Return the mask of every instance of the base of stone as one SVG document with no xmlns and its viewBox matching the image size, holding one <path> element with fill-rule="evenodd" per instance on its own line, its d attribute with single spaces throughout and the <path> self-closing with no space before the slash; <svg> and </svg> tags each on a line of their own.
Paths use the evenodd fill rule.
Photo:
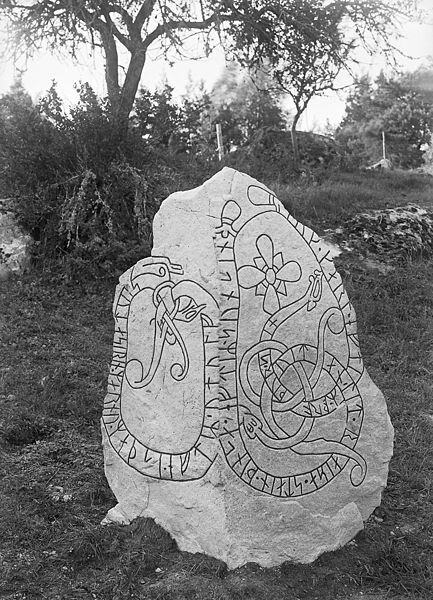
<svg viewBox="0 0 433 600">
<path fill-rule="evenodd" d="M 274 498 L 248 494 L 226 471 L 222 462 L 214 466 L 211 477 L 187 483 L 152 481 L 130 468 L 126 468 L 116 453 L 111 449 L 103 427 L 104 455 L 109 485 L 120 502 L 108 512 L 102 524 L 115 523 L 125 525 L 140 517 L 151 518 L 175 539 L 180 550 L 192 553 L 203 553 L 225 562 L 230 570 L 252 561 L 263 567 L 273 567 L 288 561 L 296 563 L 311 563 L 322 553 L 335 550 L 347 544 L 364 526 L 362 515 L 354 502 L 350 502 L 332 514 L 316 512 L 302 506 L 300 502 L 292 500 L 276 502 Z M 247 507 L 254 502 L 254 512 Z M 225 502 L 225 498 L 230 498 L 230 506 Z M 236 510 L 243 505 L 243 511 Z M 378 497 L 375 504 L 381 503 Z"/>
</svg>

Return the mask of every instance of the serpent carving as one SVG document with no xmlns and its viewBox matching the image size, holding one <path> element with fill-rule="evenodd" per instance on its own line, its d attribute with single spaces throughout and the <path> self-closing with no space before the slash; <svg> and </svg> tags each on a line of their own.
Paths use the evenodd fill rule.
<svg viewBox="0 0 433 600">
<path fill-rule="evenodd" d="M 210 418 L 215 422 L 216 396 L 208 381 L 211 372 L 219 369 L 215 352 L 217 345 L 217 325 L 213 320 L 218 315 L 216 300 L 198 284 L 189 280 L 173 281 L 173 277 L 183 276 L 182 267 L 172 263 L 165 257 L 154 257 L 139 261 L 132 271 L 129 282 L 121 287 L 116 298 L 114 312 L 116 323 L 113 356 L 103 414 L 103 421 L 112 446 L 119 456 L 135 469 L 149 477 L 179 481 L 199 479 L 206 473 L 216 457 L 217 445 L 214 432 L 206 424 Z M 177 452 L 165 449 L 139 439 L 125 421 L 122 406 L 122 396 L 130 390 L 146 391 L 152 384 L 158 371 L 168 367 L 173 382 L 180 382 L 186 378 L 190 370 L 189 350 L 179 329 L 180 324 L 190 324 L 199 320 L 202 340 L 202 360 L 210 365 L 202 371 L 202 419 L 199 435 L 187 450 Z M 134 300 L 139 301 L 143 296 L 145 300 L 140 309 L 154 314 L 151 320 L 153 324 L 151 341 L 146 364 L 142 356 L 131 355 L 128 325 Z M 177 348 L 180 360 L 164 366 L 162 360 L 168 347 Z"/>
<path fill-rule="evenodd" d="M 103 417 L 103 422 L 115 452 L 133 468 L 150 477 L 180 481 L 202 478 L 212 465 L 220 448 L 230 469 L 247 485 L 262 493 L 278 497 L 300 497 L 320 490 L 347 468 L 351 484 L 358 487 L 366 477 L 367 464 L 356 448 L 362 427 L 364 410 L 357 384 L 364 371 L 358 345 L 354 314 L 332 262 L 317 236 L 290 216 L 272 194 L 257 186 L 249 186 L 246 197 L 239 201 L 231 197 L 224 200 L 215 234 L 215 247 L 220 286 L 218 301 L 201 285 L 183 276 L 182 266 L 173 264 L 165 257 L 153 257 L 139 262 L 130 273 L 130 280 L 118 290 L 115 306 L 116 328 L 113 359 Z M 190 361 L 197 353 L 197 335 L 201 338 L 201 357 L 194 365 L 202 364 L 200 417 L 192 413 L 191 419 L 201 419 L 196 437 L 187 449 L 164 448 L 162 442 L 153 443 L 150 435 L 134 432 L 123 417 L 122 396 L 135 400 L 142 394 L 157 394 L 161 371 L 174 394 L 183 395 L 196 370 Z M 130 343 L 128 322 L 138 313 L 134 305 L 140 302 L 152 316 L 148 326 L 149 350 L 144 357 L 136 354 L 148 347 Z"/>
</svg>

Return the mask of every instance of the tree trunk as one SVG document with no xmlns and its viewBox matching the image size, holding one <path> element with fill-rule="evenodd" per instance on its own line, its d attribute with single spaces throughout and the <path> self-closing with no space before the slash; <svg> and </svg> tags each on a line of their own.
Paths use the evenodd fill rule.
<svg viewBox="0 0 433 600">
<path fill-rule="evenodd" d="M 120 91 L 118 75 L 119 69 L 117 46 L 114 38 L 111 32 L 105 29 L 99 29 L 100 33 L 105 55 L 105 77 L 107 89 L 107 94 L 110 102 L 112 113 L 115 114 L 119 111 L 120 95 Z"/>
<path fill-rule="evenodd" d="M 119 84 L 119 71 L 118 54 L 115 40 L 111 32 L 101 28 L 100 32 L 104 50 L 105 58 L 105 77 L 107 88 L 107 94 L 110 102 L 116 141 L 120 145 L 124 142 L 127 136 L 129 119 L 134 103 L 140 81 L 146 58 L 146 51 L 141 48 L 137 45 L 136 49 L 132 51 L 124 82 L 121 88 Z"/>
<path fill-rule="evenodd" d="M 291 138 L 293 157 L 293 166 L 296 173 L 300 170 L 300 161 L 298 141 L 296 129 L 300 116 L 300 113 L 297 113 L 294 118 L 292 123 L 291 130 Z"/>
<path fill-rule="evenodd" d="M 126 137 L 128 129 L 129 118 L 132 111 L 146 58 L 146 52 L 142 49 L 138 49 L 132 53 L 125 79 L 120 96 L 120 100 L 118 109 L 115 114 L 115 118 L 118 132 L 120 137 L 120 141 L 124 141 Z"/>
</svg>

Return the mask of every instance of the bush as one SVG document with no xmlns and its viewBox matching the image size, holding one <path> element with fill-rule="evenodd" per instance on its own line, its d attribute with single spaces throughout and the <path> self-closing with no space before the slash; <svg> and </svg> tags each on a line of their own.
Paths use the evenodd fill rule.
<svg viewBox="0 0 433 600">
<path fill-rule="evenodd" d="M 43 268 L 56 264 L 67 278 L 116 276 L 138 259 L 148 255 L 152 244 L 151 222 L 163 199 L 175 191 L 196 187 L 227 164 L 266 182 L 274 180 L 285 182 L 294 178 L 290 134 L 254 123 L 250 111 L 240 112 L 240 119 L 230 105 L 214 106 L 207 94 L 177 103 L 172 99 L 172 89 L 168 86 L 154 93 L 143 91 L 139 94 L 126 138 L 120 135 L 112 117 L 108 100 L 97 96 L 88 84 L 77 86 L 78 103 L 66 112 L 54 84 L 44 97 L 35 105 L 19 83 L 0 99 L 0 170 L 3 174 L 3 193 L 13 198 L 13 208 L 20 223 L 35 239 L 34 260 Z M 340 161 L 335 145 L 328 137 L 299 133 L 299 146 L 306 173 L 318 168 L 327 172 Z M 215 122 L 225 122 L 225 141 L 229 149 L 222 163 L 216 159 Z M 266 97 L 250 90 L 250 100 L 256 108 L 254 116 L 273 106 Z M 271 122 L 281 124 L 282 116 L 274 105 Z"/>
<path fill-rule="evenodd" d="M 54 85 L 36 106 L 18 83 L 0 101 L 0 134 L 2 142 L 0 153 L 0 169 L 3 174 L 1 193 L 13 198 L 12 207 L 21 225 L 31 234 L 35 241 L 35 260 L 44 265 L 54 259 L 59 260 L 69 277 L 80 275 L 102 276 L 130 266 L 129 261 L 141 258 L 149 253 L 151 244 L 151 221 L 163 198 L 169 194 L 178 177 L 161 160 L 158 164 L 147 142 L 137 137 L 137 131 L 122 145 L 116 137 L 116 130 L 112 124 L 107 100 L 98 98 L 88 84 L 77 88 L 80 102 L 66 115 Z"/>
</svg>

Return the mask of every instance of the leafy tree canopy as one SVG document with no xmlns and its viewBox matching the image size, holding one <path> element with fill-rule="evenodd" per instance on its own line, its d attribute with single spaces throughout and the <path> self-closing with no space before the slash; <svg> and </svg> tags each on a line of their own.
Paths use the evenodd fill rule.
<svg viewBox="0 0 433 600">
<path fill-rule="evenodd" d="M 433 127 L 433 69 L 424 67 L 412 73 L 403 74 L 399 77 L 386 77 L 382 72 L 373 83 L 367 76 L 359 80 L 347 103 L 346 114 L 337 132 L 338 139 L 344 144 L 346 151 L 359 162 L 375 162 L 382 156 L 382 132 L 385 132 L 387 152 L 394 164 L 403 168 L 416 167 L 422 164 L 423 146 L 431 142 Z"/>
<path fill-rule="evenodd" d="M 229 145 L 245 146 L 252 142 L 260 131 L 269 128 L 278 130 L 285 129 L 287 122 L 287 118 L 281 106 L 282 92 L 277 90 L 273 89 L 273 83 L 268 74 L 263 70 L 257 70 L 252 73 L 245 69 L 241 69 L 238 63 L 229 62 L 210 92 L 211 110 L 214 121 L 224 123 L 223 131 Z"/>
<path fill-rule="evenodd" d="M 15 51 L 28 51 L 48 43 L 53 49 L 66 48 L 74 54 L 81 43 L 88 43 L 93 47 L 101 47 L 105 56 L 105 77 L 113 115 L 121 131 L 125 131 L 138 89 L 143 68 L 150 49 L 156 46 L 166 53 L 175 48 L 181 55 L 185 50 L 185 41 L 193 35 L 200 35 L 203 51 L 208 52 L 215 43 L 221 43 L 238 60 L 252 67 L 261 65 L 266 59 L 271 68 L 272 75 L 291 92 L 301 108 L 312 94 L 324 88 L 313 82 L 323 78 L 328 82 L 345 62 L 358 41 L 366 45 L 382 43 L 385 53 L 393 48 L 388 34 L 395 29 L 397 20 L 415 0 L 265 0 L 3 0 L 0 9 L 0 15 L 8 20 Z M 125 74 L 120 68 L 119 56 L 121 51 L 128 56 Z"/>
<path fill-rule="evenodd" d="M 313 0 L 300 1 L 296 3 L 296 10 L 285 10 L 285 5 L 264 1 L 252 4 L 251 17 L 255 23 L 260 23 L 259 34 L 251 24 L 239 28 L 232 24 L 228 26 L 232 41 L 232 52 L 245 66 L 264 68 L 278 87 L 289 95 L 295 108 L 291 128 L 292 144 L 295 168 L 299 168 L 299 153 L 296 131 L 299 120 L 313 97 L 333 89 L 338 75 L 344 69 L 350 70 L 350 65 L 359 44 L 369 51 L 379 48 L 391 60 L 395 50 L 390 36 L 397 31 L 399 20 L 409 8 L 410 3 L 384 2 L 373 0 L 337 0 L 333 1 Z"/>
</svg>

